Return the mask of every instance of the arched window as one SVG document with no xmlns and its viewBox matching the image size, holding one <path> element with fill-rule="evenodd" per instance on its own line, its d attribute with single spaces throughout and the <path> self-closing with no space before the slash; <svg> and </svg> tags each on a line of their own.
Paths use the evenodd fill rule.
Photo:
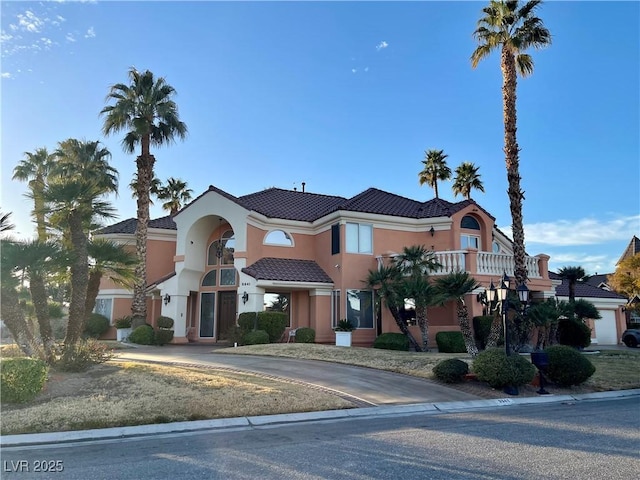
<svg viewBox="0 0 640 480">
<path fill-rule="evenodd" d="M 216 286 L 217 282 L 217 270 L 211 270 L 204 276 L 201 283 L 203 287 L 212 286 Z"/>
<path fill-rule="evenodd" d="M 219 265 L 217 264 L 226 265 L 233 264 L 234 262 L 235 238 L 232 230 L 226 230 L 222 236 L 221 240 L 217 240 L 211 243 L 208 250 L 207 261 L 207 265 Z"/>
<path fill-rule="evenodd" d="M 283 230 L 273 230 L 266 235 L 264 241 L 265 244 L 277 245 L 286 246 L 292 246 L 293 242 L 291 236 Z"/>
<path fill-rule="evenodd" d="M 474 217 L 467 215 L 462 218 L 461 223 L 461 228 L 468 229 L 476 230 L 480 230 L 480 226 L 478 222 Z"/>
</svg>

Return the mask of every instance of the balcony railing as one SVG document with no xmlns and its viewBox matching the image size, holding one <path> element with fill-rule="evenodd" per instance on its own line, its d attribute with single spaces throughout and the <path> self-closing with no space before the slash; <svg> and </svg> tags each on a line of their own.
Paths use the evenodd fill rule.
<svg viewBox="0 0 640 480">
<path fill-rule="evenodd" d="M 434 252 L 436 259 L 442 266 L 430 273 L 434 275 L 443 275 L 453 271 L 467 271 L 472 274 L 495 276 L 500 276 L 506 272 L 509 276 L 514 276 L 514 260 L 513 255 L 479 251 L 477 252 L 463 250 L 457 251 L 442 251 Z M 525 263 L 529 278 L 541 278 L 538 257 L 534 257 L 526 256 Z M 469 255 L 475 255 L 475 262 L 468 258 Z M 475 270 L 471 271 L 469 267 L 475 263 Z"/>
</svg>

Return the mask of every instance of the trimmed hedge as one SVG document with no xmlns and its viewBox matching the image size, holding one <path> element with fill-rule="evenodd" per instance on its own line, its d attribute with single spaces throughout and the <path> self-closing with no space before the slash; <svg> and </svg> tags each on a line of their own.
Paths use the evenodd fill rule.
<svg viewBox="0 0 640 480">
<path fill-rule="evenodd" d="M 404 334 L 400 333 L 388 332 L 390 333 L 384 333 L 376 338 L 373 344 L 373 348 L 393 350 L 404 351 L 408 351 L 410 346 L 408 338 Z"/>
<path fill-rule="evenodd" d="M 518 354 L 514 354 L 507 357 L 505 350 L 495 348 L 480 352 L 473 362 L 472 368 L 478 379 L 479 380 L 487 383 L 494 388 L 501 388 L 509 385 L 514 386 L 518 386 L 527 384 L 531 382 L 535 376 L 536 368 L 526 359 Z"/>
<path fill-rule="evenodd" d="M 89 336 L 94 338 L 98 338 L 108 330 L 110 326 L 110 323 L 108 318 L 100 314 L 95 313 L 91 313 L 85 324 L 84 333 Z"/>
<path fill-rule="evenodd" d="M 563 319 L 558 322 L 558 340 L 560 344 L 578 348 L 587 348 L 591 343 L 591 329 L 585 324 L 582 321 L 573 319 Z"/>
<path fill-rule="evenodd" d="M 243 338 L 243 344 L 246 345 L 266 344 L 270 343 L 269 336 L 267 332 L 263 330 L 253 330 L 246 333 Z"/>
<path fill-rule="evenodd" d="M 315 330 L 311 328 L 305 327 L 301 327 L 296 330 L 295 343 L 315 343 Z"/>
<path fill-rule="evenodd" d="M 131 333 L 129 337 L 129 342 L 144 345 L 150 345 L 154 344 L 154 340 L 155 334 L 153 327 L 150 325 L 146 324 L 138 327 L 134 329 Z"/>
<path fill-rule="evenodd" d="M 167 344 L 171 342 L 174 336 L 174 331 L 172 330 L 162 328 L 155 331 L 154 336 L 154 340 L 155 344 L 161 346 Z"/>
<path fill-rule="evenodd" d="M 438 332 L 436 335 L 436 342 L 440 353 L 465 353 L 467 352 L 462 333 L 458 331 L 451 331 L 449 332 Z"/>
<path fill-rule="evenodd" d="M 462 381 L 465 375 L 469 373 L 469 367 L 467 363 L 458 359 L 447 359 L 438 363 L 433 369 L 434 376 L 439 380 L 446 383 L 458 383 Z"/>
<path fill-rule="evenodd" d="M 543 350 L 548 354 L 549 361 L 549 365 L 546 373 L 549 379 L 560 386 L 565 386 L 580 385 L 591 377 L 596 370 L 595 366 L 582 354 L 573 348 L 568 346 L 560 345 L 554 345 Z"/>
<path fill-rule="evenodd" d="M 288 324 L 288 314 L 281 312 L 262 311 L 257 313 L 257 330 L 262 330 L 267 332 L 269 339 L 269 343 L 274 343 L 280 341 Z M 253 330 L 256 320 L 256 312 L 244 312 L 239 315 L 238 324 L 243 331 L 246 332 Z"/>
<path fill-rule="evenodd" d="M 172 329 L 174 325 L 174 321 L 172 318 L 164 316 L 159 316 L 157 319 L 156 323 L 158 328 L 163 329 L 171 330 Z"/>
<path fill-rule="evenodd" d="M 30 401 L 38 395 L 43 389 L 47 376 L 48 368 L 45 362 L 37 359 L 23 357 L 21 358 L 5 358 L 0 360 L 0 397 L 3 403 L 22 403 Z"/>
</svg>

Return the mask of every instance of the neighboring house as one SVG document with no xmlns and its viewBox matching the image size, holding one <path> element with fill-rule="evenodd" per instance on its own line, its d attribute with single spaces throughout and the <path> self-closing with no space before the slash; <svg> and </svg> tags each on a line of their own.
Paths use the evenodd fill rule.
<svg viewBox="0 0 640 480">
<path fill-rule="evenodd" d="M 363 285 L 369 271 L 386 262 L 406 246 L 421 245 L 434 251 L 443 268 L 431 274 L 440 275 L 457 269 L 469 271 L 485 288 L 492 279 L 495 283 L 504 272 L 513 277 L 512 241 L 496 228 L 494 217 L 471 199 L 453 203 L 440 199 L 421 202 L 372 188 L 351 198 L 271 188 L 238 198 L 212 186 L 174 216 L 151 221 L 149 225 L 148 258 L 148 322 L 153 324 L 160 314 L 175 320 L 175 342 L 212 342 L 224 339 L 228 329 L 234 325 L 239 313 L 275 309 L 288 312 L 290 328 L 309 327 L 315 329 L 317 343 L 334 342 L 333 328 L 339 319 L 348 318 L 358 326 L 352 337 L 355 344 L 370 345 L 379 333 L 399 331 L 387 309 L 376 304 L 374 294 Z M 528 285 L 534 296 L 541 299 L 556 295 L 548 274 L 548 256 L 527 257 Z M 130 313 L 132 294 L 104 281 L 99 296 L 100 305 L 112 320 Z M 438 331 L 459 329 L 454 304 L 429 308 L 429 332 L 432 343 Z M 135 218 L 101 229 L 99 236 L 134 245 Z M 470 315 L 482 315 L 482 308 L 473 292 L 467 299 Z M 412 326 L 414 335 L 419 338 L 418 327 Z"/>
<path fill-rule="evenodd" d="M 587 282 L 577 282 L 575 286 L 575 298 L 589 301 L 597 308 L 602 318 L 597 320 L 587 320 L 592 330 L 592 344 L 605 345 L 615 345 L 619 343 L 623 332 L 626 328 L 624 308 L 628 300 L 623 296 L 611 291 L 607 288 L 602 288 L 591 284 Z M 549 272 L 549 276 L 552 280 L 558 300 L 568 301 L 569 293 L 568 280 L 553 272 Z"/>
</svg>

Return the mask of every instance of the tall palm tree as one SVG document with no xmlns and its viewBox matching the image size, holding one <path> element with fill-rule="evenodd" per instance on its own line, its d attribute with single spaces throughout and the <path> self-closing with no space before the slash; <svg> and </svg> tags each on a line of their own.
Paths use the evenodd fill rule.
<svg viewBox="0 0 640 480">
<path fill-rule="evenodd" d="M 478 190 L 484 193 L 484 188 L 483 183 L 480 179 L 480 175 L 478 173 L 479 168 L 470 162 L 464 162 L 456 168 L 455 173 L 454 182 L 452 188 L 455 197 L 459 194 L 463 195 L 467 199 L 471 199 L 471 190 L 474 189 Z"/>
<path fill-rule="evenodd" d="M 186 187 L 188 184 L 180 179 L 169 177 L 167 180 L 167 184 L 160 187 L 157 194 L 158 199 L 165 201 L 162 206 L 164 210 L 169 211 L 172 218 L 187 202 L 191 201 L 193 190 Z"/>
<path fill-rule="evenodd" d="M 88 250 L 89 236 L 89 226 L 94 218 L 113 218 L 115 209 L 103 198 L 108 194 L 118 192 L 117 172 L 109 164 L 110 152 L 105 148 L 100 146 L 99 142 L 91 142 L 70 139 L 60 143 L 56 153 L 58 160 L 56 167 L 50 174 L 45 196 L 52 214 L 58 221 L 57 228 L 65 232 L 70 244 L 72 261 L 70 266 L 71 284 L 71 295 L 69 309 L 69 320 L 65 340 L 65 353 L 71 354 L 82 333 L 84 326 L 86 301 L 89 278 Z"/>
<path fill-rule="evenodd" d="M 437 291 L 443 299 L 443 302 L 452 301 L 456 302 L 458 322 L 464 339 L 467 351 L 473 358 L 479 353 L 473 335 L 470 324 L 467 306 L 465 302 L 465 296 L 481 285 L 477 282 L 468 272 L 452 272 L 443 277 L 436 278 L 435 287 Z"/>
<path fill-rule="evenodd" d="M 162 186 L 162 182 L 158 177 L 154 175 L 150 182 L 149 191 L 150 195 L 149 204 L 152 205 L 154 204 L 151 199 L 151 195 L 157 196 L 159 191 Z M 134 173 L 133 178 L 130 183 L 129 186 L 132 191 L 132 198 L 136 199 L 139 186 L 138 185 L 137 177 L 137 173 Z"/>
<path fill-rule="evenodd" d="M 575 303 L 575 287 L 578 282 L 588 278 L 585 271 L 582 267 L 578 266 L 565 266 L 560 269 L 557 274 L 568 281 L 569 299 L 569 303 Z"/>
<path fill-rule="evenodd" d="M 2 213 L 0 211 L 0 232 L 6 232 L 15 229 L 15 225 L 11 223 L 11 218 L 12 212 Z"/>
<path fill-rule="evenodd" d="M 132 285 L 135 278 L 135 266 L 137 263 L 137 256 L 124 245 L 118 244 L 111 240 L 101 239 L 91 239 L 88 245 L 88 253 L 90 258 L 89 277 L 85 307 L 85 318 L 87 318 L 94 309 L 102 278 L 105 276 L 115 283 L 129 287 Z"/>
<path fill-rule="evenodd" d="M 542 20 L 535 15 L 536 8 L 541 4 L 541 0 L 531 0 L 522 5 L 520 1 L 503 1 L 491 0 L 488 6 L 483 9 L 483 16 L 478 22 L 474 35 L 479 44 L 471 57 L 472 68 L 476 68 L 478 64 L 495 50 L 500 50 L 501 59 L 500 63 L 503 80 L 502 90 L 503 100 L 504 146 L 514 246 L 514 274 L 518 284 L 525 283 L 527 276 L 525 261 L 524 235 L 522 209 L 523 192 L 520 187 L 519 160 L 519 148 L 516 137 L 517 123 L 516 97 L 517 81 L 517 73 L 524 77 L 533 73 L 534 64 L 532 57 L 524 52 L 531 47 L 538 49 L 551 44 L 551 35 L 544 26 Z"/>
<path fill-rule="evenodd" d="M 446 163 L 447 154 L 444 154 L 443 150 L 436 150 L 432 149 L 425 152 L 425 159 L 421 161 L 424 165 L 423 169 L 419 174 L 419 181 L 420 185 L 427 184 L 433 188 L 435 192 L 435 197 L 438 198 L 438 181 L 444 181 L 451 178 L 451 170 Z"/>
<path fill-rule="evenodd" d="M 36 222 L 38 240 L 45 241 L 47 234 L 45 219 L 45 206 L 43 198 L 43 193 L 46 186 L 46 179 L 52 167 L 54 159 L 54 155 L 49 153 L 46 148 L 37 148 L 33 153 L 29 152 L 24 152 L 25 158 L 18 163 L 13 172 L 13 179 L 28 182 L 29 193 L 26 195 L 34 200 L 34 206 L 33 215 Z"/>
<path fill-rule="evenodd" d="M 150 152 L 150 147 L 172 142 L 177 138 L 184 139 L 187 133 L 187 127 L 179 118 L 177 105 L 172 98 L 176 93 L 174 88 L 167 83 L 163 77 L 156 77 L 148 70 L 141 72 L 132 67 L 128 73 L 130 85 L 120 83 L 112 85 L 105 100 L 114 101 L 114 105 L 107 105 L 100 113 L 104 115 L 103 134 L 108 135 L 122 131 L 126 131 L 122 144 L 126 152 L 133 153 L 138 144 L 142 150 L 136 160 L 137 170 L 137 207 L 136 252 L 139 260 L 136 271 L 137 280 L 134 286 L 134 295 L 132 309 L 134 317 L 146 319 L 146 292 L 147 276 L 146 266 L 147 252 L 146 247 L 149 216 L 149 201 L 150 183 L 154 175 L 155 158 Z"/>
</svg>

